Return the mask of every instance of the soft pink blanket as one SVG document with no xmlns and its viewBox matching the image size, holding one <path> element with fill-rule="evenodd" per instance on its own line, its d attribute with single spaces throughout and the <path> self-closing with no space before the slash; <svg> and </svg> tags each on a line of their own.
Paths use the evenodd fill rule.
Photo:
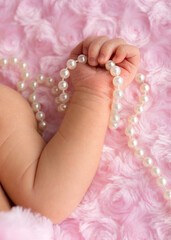
<svg viewBox="0 0 171 240">
<path fill-rule="evenodd" d="M 56 82 L 60 81 L 59 72 L 65 65 L 71 50 L 81 41 L 90 35 L 106 35 L 111 38 L 124 38 L 128 43 L 140 47 L 141 59 L 138 72 L 144 73 L 150 86 L 150 100 L 146 107 L 136 128 L 138 141 L 140 145 L 160 168 L 168 183 L 167 187 L 171 190 L 171 50 L 171 0 L 69 0 L 0 0 L 0 58 L 16 56 L 21 60 L 27 62 L 32 76 L 30 82 L 39 73 L 54 77 Z M 156 183 L 156 178 L 152 177 L 149 170 L 142 165 L 142 161 L 135 158 L 132 150 L 128 148 L 124 130 L 127 123 L 127 117 L 133 113 L 133 107 L 138 101 L 139 90 L 136 83 L 132 82 L 125 91 L 125 97 L 122 102 L 124 106 L 121 128 L 115 131 L 108 129 L 99 166 L 92 183 L 82 201 L 72 214 L 63 222 L 55 225 L 48 219 L 37 214 L 32 214 L 29 209 L 24 209 L 20 207 L 14 207 L 8 212 L 0 212 L 0 240 L 48 240 L 52 239 L 73 240 L 79 239 L 98 240 L 171 240 L 171 204 L 163 198 L 163 190 Z M 49 126 L 43 137 L 48 142 L 57 130 L 62 120 L 62 116 L 56 110 L 53 96 L 50 93 L 48 87 L 39 87 L 40 102 L 49 122 Z M 0 69 L 0 82 L 15 89 L 19 78 L 15 69 L 9 71 Z M 24 91 L 23 96 L 28 97 L 30 89 Z"/>
</svg>

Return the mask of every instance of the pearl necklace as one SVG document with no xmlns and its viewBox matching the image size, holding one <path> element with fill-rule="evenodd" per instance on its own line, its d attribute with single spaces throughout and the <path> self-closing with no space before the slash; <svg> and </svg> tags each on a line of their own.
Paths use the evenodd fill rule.
<svg viewBox="0 0 171 240">
<path fill-rule="evenodd" d="M 68 89 L 68 84 L 65 79 L 69 78 L 70 74 L 69 70 L 75 69 L 77 65 L 77 62 L 82 63 L 87 63 L 87 56 L 82 54 L 78 56 L 77 60 L 69 59 L 66 64 L 66 68 L 63 68 L 60 72 L 60 76 L 62 79 L 56 87 L 53 77 L 45 77 L 44 75 L 40 74 L 37 76 L 35 81 L 30 82 L 29 87 L 33 91 L 28 100 L 29 100 L 32 105 L 32 110 L 36 113 L 35 117 L 39 122 L 38 127 L 38 131 L 41 135 L 47 126 L 47 122 L 43 119 L 45 119 L 45 113 L 42 111 L 40 111 L 41 107 L 37 100 L 37 96 L 35 92 L 39 84 L 45 83 L 47 87 L 51 87 L 51 92 L 55 97 L 55 104 L 58 104 L 57 110 L 60 112 L 65 112 L 69 98 L 69 95 L 64 91 Z M 134 153 L 137 158 L 141 159 L 144 166 L 145 167 L 149 168 L 152 176 L 157 177 L 156 184 L 164 189 L 164 198 L 167 200 L 171 200 L 171 190 L 166 189 L 167 180 L 161 175 L 161 171 L 159 167 L 153 165 L 153 160 L 149 157 L 144 155 L 144 150 L 138 147 L 137 139 L 133 137 L 135 131 L 133 127 L 135 125 L 138 123 L 138 116 L 143 112 L 144 108 L 144 104 L 148 102 L 149 99 L 147 95 L 150 89 L 149 85 L 145 81 L 145 77 L 142 73 L 138 73 L 135 78 L 136 82 L 140 85 L 140 92 L 143 94 L 139 96 L 140 103 L 134 107 L 134 114 L 128 117 L 128 125 L 125 130 L 125 133 L 128 138 L 128 147 L 134 150 Z M 122 105 L 120 104 L 120 100 L 124 95 L 124 94 L 120 87 L 123 83 L 123 77 L 119 76 L 121 71 L 119 66 L 116 66 L 113 61 L 110 60 L 106 62 L 105 67 L 110 73 L 113 77 L 113 85 L 116 87 L 113 93 L 113 99 L 112 103 L 110 116 L 108 125 L 111 130 L 117 129 L 119 125 L 120 118 L 119 113 L 122 109 Z M 27 69 L 27 64 L 21 62 L 15 57 L 8 59 L 0 59 L 0 66 L 4 67 L 10 64 L 14 65 L 18 65 L 22 73 L 22 81 L 17 83 L 17 91 L 22 92 L 26 87 L 25 81 L 29 79 L 30 75 Z M 60 90 L 63 92 L 59 95 L 58 95 Z"/>
</svg>

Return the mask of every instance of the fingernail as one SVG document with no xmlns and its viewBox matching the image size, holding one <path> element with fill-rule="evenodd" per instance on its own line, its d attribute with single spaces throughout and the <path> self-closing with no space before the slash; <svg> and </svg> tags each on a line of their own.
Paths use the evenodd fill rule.
<svg viewBox="0 0 171 240">
<path fill-rule="evenodd" d="M 99 61 L 103 61 L 104 59 L 104 54 L 100 54 L 99 58 L 98 59 Z"/>
<path fill-rule="evenodd" d="M 96 58 L 90 57 L 90 63 L 94 65 L 97 64 L 96 60 L 94 59 Z"/>
</svg>

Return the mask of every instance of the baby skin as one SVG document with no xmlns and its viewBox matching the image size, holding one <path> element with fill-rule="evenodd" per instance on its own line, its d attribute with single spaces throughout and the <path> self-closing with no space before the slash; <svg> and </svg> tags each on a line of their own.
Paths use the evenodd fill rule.
<svg viewBox="0 0 171 240">
<path fill-rule="evenodd" d="M 76 208 L 83 198 L 91 183 L 95 174 L 100 160 L 105 136 L 108 125 L 112 100 L 112 95 L 114 88 L 111 75 L 105 68 L 105 64 L 108 60 L 112 60 L 121 68 L 121 72 L 120 76 L 124 78 L 124 83 L 121 89 L 123 90 L 129 85 L 136 75 L 140 59 L 139 49 L 132 45 L 128 45 L 124 40 L 119 38 L 111 39 L 105 36 L 90 36 L 75 47 L 70 54 L 69 58 L 76 59 L 82 53 L 88 57 L 88 64 L 77 63 L 76 69 L 70 71 L 70 79 L 73 86 L 74 90 L 60 126 L 58 130 L 48 143 L 45 142 L 37 130 L 37 122 L 33 112 L 27 100 L 19 93 L 13 89 L 0 83 L 0 102 L 1 102 L 0 115 L 0 211 L 7 211 L 13 206 L 17 205 L 26 208 L 30 208 L 32 212 L 37 212 L 48 218 L 54 223 L 59 223 L 66 219 Z"/>
</svg>

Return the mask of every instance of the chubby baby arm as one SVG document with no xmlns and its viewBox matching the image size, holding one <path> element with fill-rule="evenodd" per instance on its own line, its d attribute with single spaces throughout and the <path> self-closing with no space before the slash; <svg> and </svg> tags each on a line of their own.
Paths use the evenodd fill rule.
<svg viewBox="0 0 171 240">
<path fill-rule="evenodd" d="M 37 201 L 36 209 L 44 215 L 52 219 L 56 223 L 65 219 L 73 212 L 82 199 L 93 179 L 99 162 L 109 116 L 109 99 L 104 100 L 87 92 L 75 92 L 72 97 L 72 98 L 60 127 L 58 131 L 48 144 L 47 144 L 40 157 L 35 178 L 34 191 Z"/>
<path fill-rule="evenodd" d="M 10 101 L 15 98 L 14 103 L 3 111 L 5 121 L 1 119 L 1 124 L 5 130 L 1 129 L 1 136 L 3 140 L 1 143 L 0 152 L 1 157 L 0 162 L 0 179 L 3 186 L 8 195 L 14 203 L 14 204 L 29 208 L 34 212 L 38 212 L 49 218 L 55 223 L 61 222 L 71 214 L 80 202 L 89 186 L 97 169 L 107 125 L 109 113 L 109 99 L 94 96 L 91 92 L 79 92 L 75 91 L 72 98 L 59 129 L 50 141 L 46 144 L 38 133 L 36 129 L 35 121 L 32 117 L 33 114 L 31 109 L 26 101 L 22 102 L 22 97 L 11 89 L 7 89 L 10 93 L 7 99 Z M 11 119 L 15 119 L 13 125 L 8 123 Z M 16 108 L 16 113 L 12 113 L 12 106 Z M 7 87 L 3 86 L 3 91 Z"/>
<path fill-rule="evenodd" d="M 73 72 L 71 76 L 72 83 L 75 89 L 58 132 L 54 136 L 46 145 L 38 133 L 35 127 L 26 127 L 16 133 L 10 141 L 15 147 L 12 152 L 3 158 L 8 157 L 8 161 L 4 161 L 1 165 L 1 181 L 10 198 L 14 201 L 15 204 L 30 208 L 35 212 L 39 212 L 43 215 L 49 218 L 55 223 L 61 222 L 71 214 L 80 202 L 91 183 L 97 169 L 100 158 L 109 118 L 110 108 L 110 103 L 113 90 L 111 77 L 107 71 L 92 66 L 91 57 L 97 58 L 100 53 L 107 53 L 105 61 L 109 59 L 111 54 L 124 42 L 120 40 L 110 40 L 106 37 L 98 37 L 94 36 L 88 38 L 77 46 L 70 56 L 75 58 L 84 51 L 84 47 L 88 49 L 89 65 L 78 64 L 77 68 Z M 135 56 L 139 56 L 136 48 L 128 51 L 129 59 L 132 60 Z M 129 63 L 129 71 L 132 67 L 131 75 L 137 72 L 133 61 Z M 124 68 L 123 74 L 127 75 L 129 81 L 132 78 L 126 70 L 126 64 L 123 59 Z M 22 140 L 23 148 L 18 140 Z M 121 51 L 121 55 L 126 53 Z M 104 62 L 99 62 L 103 66 Z M 130 56 L 132 51 L 132 59 Z M 12 156 L 15 161 L 12 161 Z"/>
</svg>

